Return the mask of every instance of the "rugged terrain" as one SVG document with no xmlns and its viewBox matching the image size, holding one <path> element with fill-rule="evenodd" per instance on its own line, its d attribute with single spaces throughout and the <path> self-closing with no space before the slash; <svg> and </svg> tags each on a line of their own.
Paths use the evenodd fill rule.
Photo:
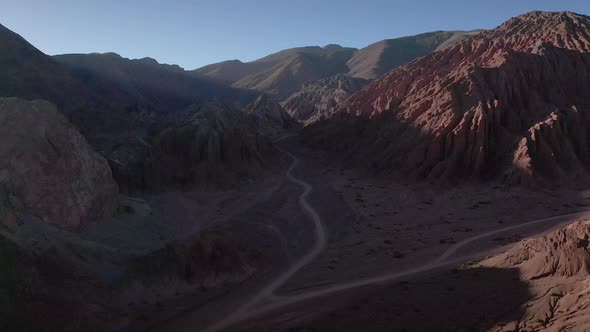
<svg viewBox="0 0 590 332">
<path fill-rule="evenodd" d="M 448 32 L 438 31 L 420 35 L 386 40 L 378 42 L 360 50 L 334 45 L 294 48 L 281 51 L 251 62 L 244 63 L 238 60 L 227 61 L 209 65 L 195 70 L 195 73 L 229 83 L 235 87 L 253 89 L 276 95 L 280 98 L 286 98 L 301 88 L 305 82 L 321 80 L 339 74 L 347 74 L 353 77 L 368 79 L 373 79 L 385 73 L 418 57 L 426 55 L 435 50 L 445 48 L 470 37 L 480 31 L 464 32 L 458 31 Z"/>
<path fill-rule="evenodd" d="M 391 70 L 407 63 L 415 59 L 429 54 L 435 51 L 447 48 L 466 39 L 473 37 L 483 31 L 479 30 L 473 31 L 436 31 L 412 36 L 383 40 L 358 50 L 348 62 L 349 71 L 348 74 L 353 77 L 368 79 L 376 79 Z"/>
<path fill-rule="evenodd" d="M 260 132 L 266 134 L 267 136 L 277 138 L 288 130 L 298 129 L 299 123 L 277 102 L 265 95 L 260 95 L 255 101 L 248 105 L 241 111 L 248 115 L 249 115 L 254 123 L 255 128 Z"/>
<path fill-rule="evenodd" d="M 320 119 L 325 113 L 346 100 L 349 96 L 358 91 L 363 87 L 368 84 L 368 81 L 360 78 L 353 78 L 347 75 L 339 74 L 334 76 L 319 80 L 305 83 L 300 89 L 281 102 L 281 104 L 290 115 L 298 121 L 304 124 L 312 123 Z"/>
<path fill-rule="evenodd" d="M 328 45 L 324 47 L 303 47 L 284 50 L 249 63 L 243 63 L 234 61 L 214 64 L 195 70 L 195 73 L 229 82 L 235 87 L 253 89 L 281 96 L 287 96 L 299 87 L 305 82 L 328 77 L 347 70 L 346 63 L 356 50 L 352 48 L 347 48 L 336 45 Z"/>
<path fill-rule="evenodd" d="M 244 91 L 239 91 L 228 86 L 204 77 L 193 75 L 176 65 L 161 64 L 152 58 L 134 59 L 135 60 L 124 58 L 114 53 L 107 53 L 103 54 L 69 54 L 53 56 L 54 60 L 70 70 L 79 80 L 101 79 L 117 87 L 137 100 L 138 105 L 144 105 L 148 111 L 157 112 L 174 112 L 185 108 L 194 103 L 209 101 L 214 98 L 222 99 L 229 104 L 243 102 L 251 99 L 253 94 L 249 94 Z"/>
<path fill-rule="evenodd" d="M 8 330 L 203 331 L 443 330 L 556 331 L 586 327 L 587 274 L 590 270 L 589 241 L 590 223 L 586 220 L 546 234 L 548 230 L 590 215 L 589 148 L 590 17 L 571 13 L 530 12 L 485 32 L 436 32 L 381 42 L 360 50 L 333 45 L 286 50 L 249 63 L 230 61 L 191 72 L 147 58 L 132 61 L 112 53 L 47 57 L 17 35 L 0 27 L 0 39 L 9 49 L 0 58 L 0 93 L 28 99 L 44 98 L 48 101 L 0 98 L 0 270 L 0 328 Z"/>
<path fill-rule="evenodd" d="M 2 196 L 2 223 L 15 225 L 18 214 L 29 214 L 65 228 L 76 228 L 90 221 L 114 215 L 118 204 L 118 187 L 113 179 L 107 161 L 93 150 L 82 136 L 51 103 L 40 101 L 30 102 L 14 98 L 2 98 L 0 102 L 0 122 L 4 126 L 0 133 L 0 196 Z"/>
<path fill-rule="evenodd" d="M 310 129 L 307 134 L 311 143 L 344 151 L 359 164 L 380 172 L 399 170 L 404 174 L 433 180 L 454 181 L 460 179 L 485 179 L 500 177 L 511 183 L 535 184 L 545 181 L 557 180 L 559 175 L 573 174 L 587 166 L 587 107 L 590 96 L 586 93 L 590 71 L 588 54 L 590 17 L 571 13 L 532 12 L 508 21 L 497 28 L 480 34 L 469 40 L 416 60 L 385 75 L 354 95 L 332 111 L 333 118 Z"/>
<path fill-rule="evenodd" d="M 483 261 L 479 266 L 501 269 L 515 269 L 519 271 L 520 279 L 528 284 L 532 296 L 529 300 L 521 304 L 522 315 L 519 319 L 494 328 L 494 331 L 526 330 L 541 331 L 575 330 L 589 325 L 588 314 L 588 275 L 590 271 L 590 252 L 588 252 L 588 243 L 590 235 L 590 221 L 586 220 L 577 222 L 557 230 L 542 237 L 524 240 L 506 252 L 497 256 Z"/>
<path fill-rule="evenodd" d="M 275 118 L 275 110 L 267 108 L 259 103 L 251 104 L 249 113 L 220 102 L 191 105 L 185 110 L 180 122 L 176 125 L 172 125 L 145 139 L 136 138 L 125 144 L 118 145 L 108 153 L 109 160 L 113 169 L 115 178 L 127 192 L 155 192 L 177 188 L 189 189 L 198 187 L 208 190 L 233 187 L 250 183 L 265 176 L 282 166 L 280 153 L 273 146 L 269 135 L 278 135 L 288 129 L 287 119 Z"/>
</svg>

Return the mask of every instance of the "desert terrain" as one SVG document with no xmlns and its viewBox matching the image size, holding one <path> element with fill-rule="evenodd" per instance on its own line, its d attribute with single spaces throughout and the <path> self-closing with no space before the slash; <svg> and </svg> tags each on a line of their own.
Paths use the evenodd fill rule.
<svg viewBox="0 0 590 332">
<path fill-rule="evenodd" d="M 590 16 L 567 11 L 531 11 L 502 21 L 489 29 L 437 31 L 364 43 L 365 48 L 335 45 L 290 47 L 250 61 L 228 60 L 189 70 L 147 57 L 132 59 L 113 53 L 47 55 L 4 25 L 0 30 L 0 84 L 0 331 L 206 331 L 589 331 L 587 282 L 590 271 L 590 84 Z"/>
</svg>

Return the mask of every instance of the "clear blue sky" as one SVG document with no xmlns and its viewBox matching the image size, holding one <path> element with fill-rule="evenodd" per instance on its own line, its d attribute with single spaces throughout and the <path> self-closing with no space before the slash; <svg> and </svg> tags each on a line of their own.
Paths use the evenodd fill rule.
<svg viewBox="0 0 590 332">
<path fill-rule="evenodd" d="M 165 1 L 141 0 L 0 0 L 0 23 L 21 35 L 47 54 L 106 52 L 115 52 L 130 58 L 152 57 L 161 62 L 178 64 L 187 69 L 193 69 L 211 63 L 229 59 L 252 60 L 285 48 L 336 43 L 345 46 L 362 47 L 379 40 L 430 31 L 484 28 L 492 28 L 509 18 L 533 10 L 568 10 L 590 15 L 590 0 L 354 0 L 273 0 L 171 0 Z"/>
</svg>

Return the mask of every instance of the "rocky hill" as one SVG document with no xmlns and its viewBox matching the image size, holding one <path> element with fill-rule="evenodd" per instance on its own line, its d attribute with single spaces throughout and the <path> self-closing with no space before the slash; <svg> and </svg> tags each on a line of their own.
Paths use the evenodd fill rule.
<svg viewBox="0 0 590 332">
<path fill-rule="evenodd" d="M 317 121 L 324 113 L 343 102 L 351 95 L 356 92 L 369 83 L 369 81 L 359 78 L 353 78 L 347 75 L 339 74 L 334 76 L 319 80 L 305 83 L 302 88 L 281 102 L 286 111 L 298 121 L 307 124 Z"/>
<path fill-rule="evenodd" d="M 285 110 L 280 104 L 265 95 L 261 95 L 253 102 L 245 107 L 242 111 L 247 114 L 254 127 L 257 131 L 266 135 L 272 138 L 277 138 L 282 135 L 286 134 L 287 130 L 296 128 L 299 124 Z"/>
<path fill-rule="evenodd" d="M 588 50 L 590 43 L 590 17 L 568 12 L 532 12 L 512 19 L 493 30 L 482 33 L 467 41 L 416 60 L 385 75 L 354 95 L 334 111 L 332 120 L 323 123 L 308 131 L 309 142 L 343 149 L 360 164 L 384 172 L 395 170 L 421 178 L 453 180 L 464 178 L 481 179 L 499 176 L 510 182 L 538 183 L 540 179 L 551 180 L 562 174 L 573 174 L 588 163 L 587 139 L 590 71 Z"/>
<path fill-rule="evenodd" d="M 202 104 L 195 104 L 185 110 L 179 122 L 145 139 L 138 137 L 116 146 L 107 153 L 115 178 L 125 192 L 148 192 L 175 189 L 185 189 L 198 188 L 205 189 L 230 188 L 251 182 L 268 172 L 280 166 L 280 154 L 275 150 L 269 137 L 261 133 L 259 125 L 255 118 L 235 107 L 219 102 L 210 102 Z"/>
<path fill-rule="evenodd" d="M 493 329 L 495 331 L 538 331 L 583 330 L 590 322 L 588 317 L 589 311 L 587 303 L 590 298 L 588 290 L 588 279 L 590 271 L 590 255 L 589 246 L 590 222 L 586 220 L 576 222 L 539 238 L 527 239 L 519 243 L 504 253 L 483 261 L 480 265 L 487 267 L 506 269 L 518 269 L 521 280 L 527 283 L 531 295 L 529 300 L 521 305 L 524 314 L 516 321 L 511 321 Z"/>
<path fill-rule="evenodd" d="M 17 215 L 22 213 L 34 216 L 65 228 L 72 229 L 96 219 L 111 216 L 118 207 L 118 188 L 112 177 L 107 161 L 93 150 L 86 141 L 52 104 L 44 101 L 30 102 L 13 98 L 0 99 L 0 124 L 2 128 L 0 132 L 0 206 L 0 216 L 3 222 L 14 223 Z"/>
</svg>

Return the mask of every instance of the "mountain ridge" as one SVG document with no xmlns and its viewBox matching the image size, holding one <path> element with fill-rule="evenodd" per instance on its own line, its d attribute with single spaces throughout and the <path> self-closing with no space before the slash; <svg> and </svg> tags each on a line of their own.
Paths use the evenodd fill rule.
<svg viewBox="0 0 590 332">
<path fill-rule="evenodd" d="M 358 121 L 370 123 L 352 145 L 359 161 L 368 162 L 381 170 L 395 168 L 412 173 L 419 178 L 455 180 L 461 178 L 489 178 L 504 173 L 506 181 L 524 183 L 539 182 L 540 178 L 555 178 L 555 174 L 574 174 L 580 169 L 576 164 L 587 164 L 584 130 L 587 126 L 586 105 L 590 104 L 590 96 L 583 91 L 587 85 L 590 68 L 587 51 L 590 44 L 590 17 L 569 13 L 532 12 L 509 20 L 496 28 L 454 46 L 415 60 L 386 74 L 349 98 L 346 102 L 332 111 L 335 118 L 357 118 L 355 126 L 361 126 Z M 313 140 L 338 140 L 350 134 L 347 124 L 340 128 L 335 124 L 315 128 L 332 133 L 310 133 Z M 548 123 L 535 130 L 537 123 Z M 386 131 L 389 138 L 379 136 Z M 380 144 L 368 143 L 378 139 Z"/>
<path fill-rule="evenodd" d="M 284 98 L 299 89 L 304 82 L 319 80 L 338 74 L 347 74 L 351 76 L 367 79 L 373 79 L 396 67 L 433 51 L 440 47 L 446 47 L 477 34 L 480 30 L 472 31 L 438 31 L 393 39 L 389 39 L 378 42 L 361 49 L 343 47 L 337 44 L 329 44 L 323 47 L 317 46 L 298 47 L 282 50 L 253 61 L 245 62 L 238 60 L 230 60 L 212 64 L 193 70 L 193 73 L 213 78 L 240 88 L 246 88 L 266 92 Z M 331 70 L 324 70 L 329 66 Z"/>
</svg>

